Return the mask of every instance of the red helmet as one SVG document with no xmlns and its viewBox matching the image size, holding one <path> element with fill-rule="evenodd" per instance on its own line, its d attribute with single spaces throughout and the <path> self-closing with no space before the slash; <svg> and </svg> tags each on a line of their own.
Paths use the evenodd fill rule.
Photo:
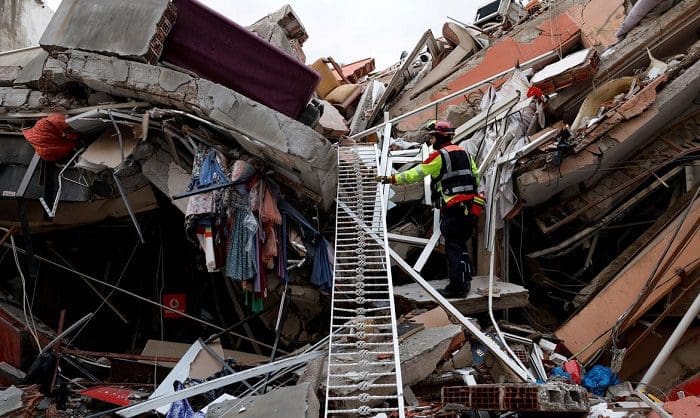
<svg viewBox="0 0 700 418">
<path fill-rule="evenodd" d="M 455 129 L 452 123 L 448 121 L 444 120 L 440 120 L 435 123 L 433 129 L 429 130 L 429 134 L 433 134 L 444 137 L 453 136 L 455 133 Z"/>
</svg>

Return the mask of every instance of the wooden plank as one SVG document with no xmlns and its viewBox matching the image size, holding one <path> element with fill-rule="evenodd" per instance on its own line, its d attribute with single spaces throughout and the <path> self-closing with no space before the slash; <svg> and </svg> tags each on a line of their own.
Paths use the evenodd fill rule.
<svg viewBox="0 0 700 418">
<path fill-rule="evenodd" d="M 187 351 L 191 346 L 191 344 L 167 341 L 153 340 L 148 340 L 141 354 L 144 356 L 161 356 L 170 359 L 175 358 L 180 359 Z M 251 366 L 255 366 L 269 361 L 269 357 L 238 351 L 224 349 L 224 358 L 235 358 L 238 365 Z M 159 364 L 169 367 L 173 367 L 176 363 L 165 361 L 159 361 Z"/>
<path fill-rule="evenodd" d="M 488 276 L 475 276 L 472 281 L 471 291 L 466 298 L 456 299 L 449 299 L 452 304 L 464 315 L 486 312 L 488 308 L 488 298 L 487 294 L 488 284 Z M 494 309 L 505 309 L 528 306 L 528 290 L 516 284 L 499 281 L 494 281 L 494 292 L 493 303 Z M 431 307 L 436 305 L 435 301 L 416 283 L 394 287 L 394 296 L 415 307 Z M 447 285 L 448 279 L 431 281 L 430 284 L 437 289 L 443 288 Z"/>
</svg>

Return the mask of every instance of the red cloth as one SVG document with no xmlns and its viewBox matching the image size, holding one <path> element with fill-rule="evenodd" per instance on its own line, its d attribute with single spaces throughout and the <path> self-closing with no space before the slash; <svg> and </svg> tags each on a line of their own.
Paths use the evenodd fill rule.
<svg viewBox="0 0 700 418">
<path fill-rule="evenodd" d="M 573 382 L 580 386 L 581 382 L 582 374 L 581 365 L 575 360 L 569 360 L 563 363 L 563 370 L 570 374 Z"/>
<path fill-rule="evenodd" d="M 25 138 L 33 147 L 38 155 L 43 159 L 47 161 L 54 161 L 59 160 L 71 152 L 78 140 L 78 135 L 70 131 L 70 127 L 66 124 L 64 115 L 56 113 L 48 116 L 37 121 L 34 127 L 22 131 Z"/>
</svg>

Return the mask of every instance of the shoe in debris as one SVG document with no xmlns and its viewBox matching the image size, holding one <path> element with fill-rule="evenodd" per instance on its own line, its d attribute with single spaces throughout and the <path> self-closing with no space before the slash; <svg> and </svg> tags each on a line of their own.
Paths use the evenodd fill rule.
<svg viewBox="0 0 700 418">
<path fill-rule="evenodd" d="M 471 285 L 470 283 L 467 283 L 465 287 L 459 288 L 455 287 L 450 283 L 443 289 L 437 289 L 438 292 L 444 297 L 448 299 L 465 298 L 469 293 Z"/>
</svg>

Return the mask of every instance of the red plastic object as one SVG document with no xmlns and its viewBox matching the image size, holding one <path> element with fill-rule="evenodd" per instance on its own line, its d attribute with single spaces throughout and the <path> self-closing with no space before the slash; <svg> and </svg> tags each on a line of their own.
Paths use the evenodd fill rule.
<svg viewBox="0 0 700 418">
<path fill-rule="evenodd" d="M 177 311 L 182 313 L 186 313 L 187 296 L 183 293 L 172 293 L 168 294 L 163 294 L 162 299 L 163 305 L 167 306 Z M 183 316 L 175 312 L 163 309 L 163 318 L 180 318 Z"/>
<path fill-rule="evenodd" d="M 678 393 L 679 391 L 683 391 L 686 396 L 694 395 L 696 396 L 700 396 L 700 374 L 694 376 L 675 387 L 668 393 L 668 397 L 670 401 L 679 400 Z"/>
<path fill-rule="evenodd" d="M 580 364 L 575 360 L 570 360 L 563 363 L 563 370 L 570 374 L 572 377 L 573 382 L 580 385 L 582 377 L 582 373 Z"/>
<path fill-rule="evenodd" d="M 99 386 L 81 391 L 81 395 L 100 400 L 112 404 L 120 406 L 127 406 L 131 404 L 129 397 L 135 392 L 131 390 L 107 386 Z"/>
</svg>

